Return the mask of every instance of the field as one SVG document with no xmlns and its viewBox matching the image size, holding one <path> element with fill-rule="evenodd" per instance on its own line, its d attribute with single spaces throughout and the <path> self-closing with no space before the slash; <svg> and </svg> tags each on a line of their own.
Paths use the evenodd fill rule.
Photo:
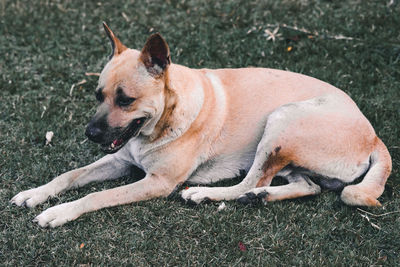
<svg viewBox="0 0 400 267">
<path fill-rule="evenodd" d="M 396 1 L 366 1 L 356 0 L 340 1 L 294 0 L 272 1 L 211 1 L 178 0 L 158 1 L 53 1 L 1 0 L 0 6 L 0 266 L 66 265 L 204 266 L 347 265 L 400 265 L 400 54 L 400 4 Z M 106 21 L 128 47 L 140 49 L 151 32 L 160 32 L 170 44 L 172 62 L 196 68 L 212 68 L 258 66 L 290 70 L 315 77 L 341 88 L 353 98 L 387 146 L 393 158 L 393 170 L 381 199 L 382 208 L 358 208 L 344 205 L 336 193 L 326 192 L 316 197 L 248 206 L 229 201 L 225 210 L 217 211 L 219 203 L 202 204 L 194 207 L 181 202 L 178 196 L 111 208 L 87 214 L 59 228 L 43 229 L 30 221 L 46 208 L 83 197 L 89 193 L 129 183 L 140 178 L 140 174 L 105 183 L 95 184 L 67 192 L 33 209 L 11 206 L 8 201 L 19 191 L 42 185 L 63 172 L 90 163 L 103 156 L 98 146 L 86 140 L 83 130 L 96 108 L 94 93 L 98 76 L 89 76 L 84 73 L 99 73 L 106 62 L 110 51 L 109 42 L 102 28 L 102 21 Z M 54 131 L 54 137 L 50 145 L 44 145 L 46 131 Z M 238 178 L 225 184 L 230 185 L 238 182 Z"/>
</svg>

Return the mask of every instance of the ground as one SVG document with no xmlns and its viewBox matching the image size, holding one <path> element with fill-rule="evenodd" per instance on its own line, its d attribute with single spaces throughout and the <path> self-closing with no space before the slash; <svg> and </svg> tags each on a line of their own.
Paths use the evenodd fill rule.
<svg viewBox="0 0 400 267">
<path fill-rule="evenodd" d="M 6 266 L 99 264 L 104 265 L 131 264 L 135 266 L 160 265 L 254 266 L 283 265 L 400 265 L 400 175 L 399 122 L 400 118 L 400 4 L 396 1 L 314 1 L 310 0 L 258 1 L 187 1 L 183 0 L 155 1 L 52 1 L 2 0 L 0 4 L 0 191 L 0 262 Z M 84 133 L 85 125 L 94 113 L 96 101 L 94 95 L 97 77 L 84 74 L 88 72 L 100 72 L 110 52 L 108 40 L 102 28 L 102 21 L 106 21 L 127 46 L 140 49 L 150 33 L 160 32 L 170 44 L 172 61 L 195 68 L 243 67 L 254 66 L 284 69 L 316 77 L 342 89 L 354 99 L 388 147 L 393 159 L 393 170 L 380 201 L 384 207 L 373 209 L 350 207 L 341 203 L 337 194 L 328 191 L 316 197 L 249 206 L 227 201 L 225 210 L 217 211 L 219 203 L 204 204 L 194 207 L 182 203 L 177 196 L 107 209 L 84 215 L 77 220 L 55 229 L 42 229 L 30 221 L 47 207 L 77 199 L 89 193 L 132 182 L 137 178 L 131 177 L 70 191 L 33 209 L 20 208 L 9 204 L 9 199 L 19 191 L 38 186 L 49 181 L 58 174 L 89 163 L 103 156 L 98 146 L 86 140 Z M 51 145 L 44 146 L 46 131 L 54 131 Z M 238 183 L 237 179 L 226 184 Z"/>
</svg>

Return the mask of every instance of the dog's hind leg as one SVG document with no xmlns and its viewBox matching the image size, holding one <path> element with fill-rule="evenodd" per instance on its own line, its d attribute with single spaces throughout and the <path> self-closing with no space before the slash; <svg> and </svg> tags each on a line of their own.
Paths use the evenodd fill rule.
<svg viewBox="0 0 400 267">
<path fill-rule="evenodd" d="M 52 197 L 71 188 L 79 187 L 91 182 L 117 178 L 129 173 L 131 165 L 123 160 L 118 158 L 117 154 L 111 154 L 113 155 L 108 155 L 93 163 L 84 167 L 67 172 L 55 178 L 48 183 L 39 187 L 20 192 L 11 199 L 10 202 L 19 206 L 35 207 L 35 206 L 44 202 L 50 197 Z"/>
<path fill-rule="evenodd" d="M 307 196 L 319 194 L 321 190 L 320 186 L 312 182 L 307 176 L 300 174 L 290 174 L 286 179 L 288 180 L 289 184 L 277 186 L 266 186 L 254 188 L 250 190 L 243 195 L 238 198 L 238 201 L 244 204 L 250 203 L 258 199 L 263 199 L 267 201 L 273 201 L 286 199 L 290 199 Z"/>
<path fill-rule="evenodd" d="M 368 167 L 367 160 L 371 158 L 372 163 L 363 181 L 359 184 L 345 187 L 342 193 L 342 200 L 346 203 L 352 205 L 359 205 L 376 206 L 380 204 L 376 199 L 382 194 L 386 180 L 391 170 L 391 161 L 390 156 L 384 144 L 377 138 L 374 130 L 368 121 L 350 99 L 339 95 L 327 95 L 305 101 L 287 104 L 277 109 L 269 116 L 263 137 L 259 143 L 253 164 L 244 180 L 237 185 L 230 187 L 209 188 L 205 187 L 196 187 L 183 191 L 182 195 L 184 199 L 198 203 L 207 198 L 213 200 L 230 200 L 235 199 L 256 187 L 268 187 L 276 174 L 283 168 L 289 164 L 307 169 L 316 174 L 326 177 L 332 177 L 344 183 L 350 183 L 363 174 Z"/>
</svg>

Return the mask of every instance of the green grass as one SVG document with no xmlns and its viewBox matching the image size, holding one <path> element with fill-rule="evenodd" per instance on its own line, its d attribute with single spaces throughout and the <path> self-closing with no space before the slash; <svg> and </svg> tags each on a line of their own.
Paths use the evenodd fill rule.
<svg viewBox="0 0 400 267">
<path fill-rule="evenodd" d="M 0 2 L 0 221 L 0 264 L 9 266 L 77 264 L 114 265 L 130 263 L 135 266 L 154 265 L 260 266 L 277 265 L 382 265 L 392 266 L 400 264 L 400 159 L 399 137 L 400 133 L 400 4 L 386 5 L 391 1 L 314 1 L 310 0 L 258 1 L 176 1 L 127 1 L 102 3 L 98 1 L 4 1 Z M 117 181 L 91 185 L 69 192 L 31 210 L 9 205 L 8 200 L 19 191 L 41 185 L 67 170 L 90 163 L 103 156 L 97 146 L 85 141 L 84 128 L 95 109 L 94 91 L 97 77 L 86 77 L 84 72 L 100 72 L 111 50 L 101 24 L 104 19 L 127 46 L 140 49 L 151 32 L 160 31 L 169 43 L 173 62 L 197 68 L 258 66 L 285 69 L 310 75 L 333 84 L 351 95 L 388 147 L 393 159 L 393 171 L 381 200 L 384 209 L 364 209 L 372 214 L 386 214 L 379 217 L 368 214 L 355 208 L 343 205 L 335 193 L 324 193 L 316 197 L 251 206 L 228 202 L 226 211 L 217 212 L 218 202 L 191 207 L 180 202 L 178 198 L 160 199 L 102 210 L 82 216 L 77 220 L 55 229 L 41 229 L 30 221 L 48 207 L 76 199 L 89 193 L 132 182 L 135 178 L 127 177 Z M 263 31 L 284 24 L 319 33 L 311 39 L 301 32 L 281 26 L 278 33 L 282 35 L 274 41 L 268 41 Z M 49 129 L 55 133 L 52 146 L 44 146 L 44 135 Z M 84 79 L 88 82 L 75 87 L 70 96 L 70 87 Z M 348 41 L 331 38 L 340 35 L 354 38 Z M 246 252 L 239 249 L 239 241 L 246 245 Z"/>
</svg>

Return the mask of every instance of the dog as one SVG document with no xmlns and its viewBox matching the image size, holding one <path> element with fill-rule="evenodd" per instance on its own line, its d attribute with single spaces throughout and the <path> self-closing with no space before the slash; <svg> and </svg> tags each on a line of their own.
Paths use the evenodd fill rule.
<svg viewBox="0 0 400 267">
<path fill-rule="evenodd" d="M 147 173 L 143 179 L 128 185 L 90 194 L 80 199 L 52 207 L 44 211 L 33 220 L 43 227 L 56 227 L 73 220 L 85 213 L 108 207 L 167 196 L 183 183 L 208 184 L 235 177 L 244 170 L 247 174 L 240 183 L 229 187 L 191 187 L 182 190 L 181 196 L 184 200 L 197 204 L 207 199 L 212 201 L 235 200 L 246 203 L 259 199 L 267 202 L 319 194 L 322 189 L 341 190 L 341 199 L 345 204 L 360 206 L 381 206 L 377 199 L 383 192 L 386 181 L 391 172 L 391 157 L 384 143 L 379 139 L 370 123 L 350 97 L 338 88 L 311 77 L 286 71 L 263 68 L 217 69 L 194 69 L 171 63 L 170 50 L 165 40 L 157 33 L 150 36 L 141 51 L 126 48 L 107 25 L 102 23 L 111 43 L 113 53 L 101 73 L 95 95 L 99 103 L 96 113 L 87 126 L 86 135 L 92 141 L 98 143 L 107 155 L 92 164 L 65 173 L 40 187 L 21 192 L 12 198 L 10 202 L 20 206 L 33 207 L 60 193 L 92 182 L 113 179 L 129 174 L 133 164 Z M 278 176 L 283 177 L 288 183 L 271 187 L 271 181 Z M 362 176 L 360 183 L 353 182 Z"/>
</svg>

